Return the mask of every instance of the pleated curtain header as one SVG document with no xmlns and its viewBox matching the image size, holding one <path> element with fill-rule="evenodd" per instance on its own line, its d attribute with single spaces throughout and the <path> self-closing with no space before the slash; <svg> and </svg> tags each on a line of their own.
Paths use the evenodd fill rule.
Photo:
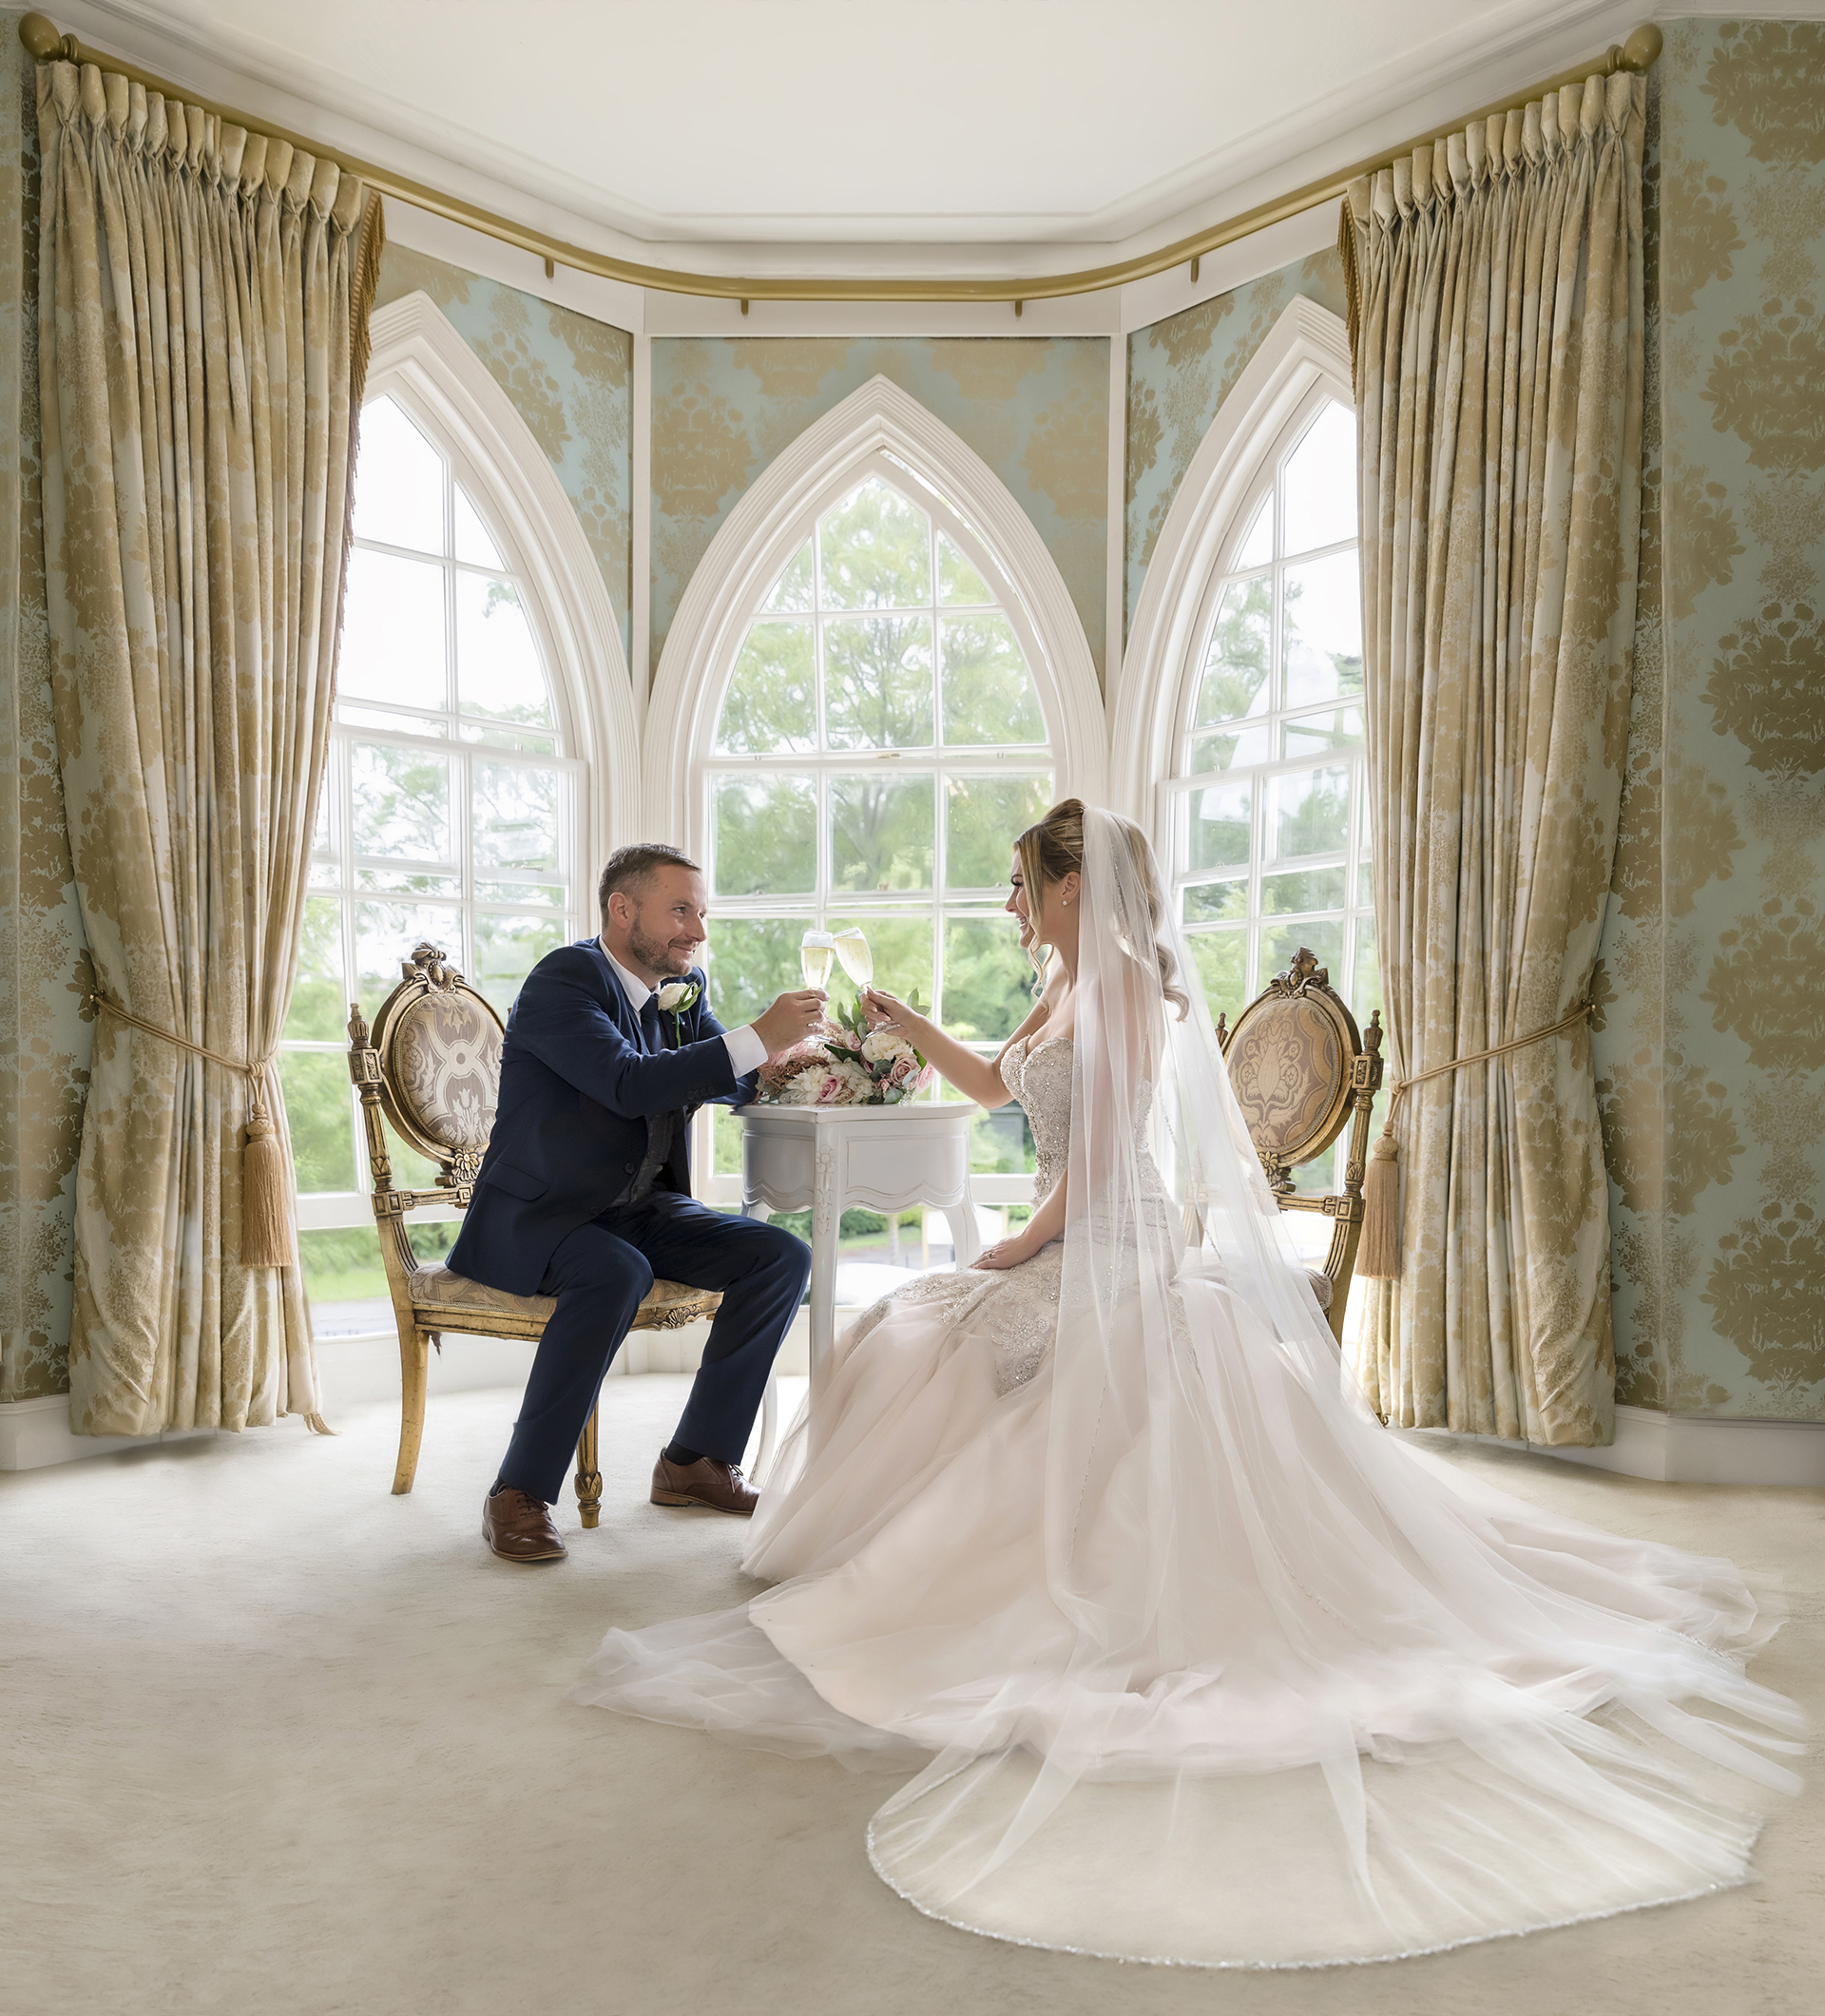
<svg viewBox="0 0 1825 2016">
<path fill-rule="evenodd" d="M 300 210 L 307 208 L 339 231 L 353 231 L 360 221 L 367 191 L 360 178 L 345 173 L 335 160 L 311 155 L 286 141 L 221 122 L 218 115 L 145 88 L 142 84 L 90 64 L 53 62 L 38 67 L 38 99 L 41 120 L 48 111 L 64 126 L 85 122 L 96 130 L 105 127 L 120 145 L 165 167 L 185 170 L 203 184 L 251 197 L 263 189 Z"/>
<path fill-rule="evenodd" d="M 1646 80 L 1640 72 L 1593 73 L 1582 86 L 1566 86 L 1546 97 L 1413 150 L 1374 174 L 1353 182 L 1347 199 L 1352 218 L 1359 226 L 1389 225 L 1433 202 L 1467 197 L 1476 188 L 1503 176 L 1512 177 L 1557 159 L 1580 142 L 1594 142 L 1604 127 L 1620 134 L 1645 118 Z"/>
</svg>

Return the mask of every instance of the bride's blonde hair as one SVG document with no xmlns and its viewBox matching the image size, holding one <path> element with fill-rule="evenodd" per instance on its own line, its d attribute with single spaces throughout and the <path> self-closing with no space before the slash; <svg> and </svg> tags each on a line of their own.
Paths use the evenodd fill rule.
<svg viewBox="0 0 1825 2016">
<path fill-rule="evenodd" d="M 1028 896 L 1028 918 L 1036 916 L 1046 886 L 1058 884 L 1068 873 L 1084 874 L 1084 802 L 1072 797 L 1055 803 L 1040 820 L 1018 835 L 1016 849 Z M 1120 815 L 1111 814 L 1127 842 L 1138 881 L 1146 893 L 1152 944 L 1163 997 L 1174 1006 L 1181 1020 L 1189 1010 L 1189 998 L 1179 982 L 1177 961 L 1162 938 L 1164 917 L 1159 875 L 1150 843 L 1141 827 Z M 1042 958 L 1038 938 L 1029 953 L 1038 976 L 1035 991 L 1047 1014 L 1064 973 L 1048 946 Z"/>
</svg>

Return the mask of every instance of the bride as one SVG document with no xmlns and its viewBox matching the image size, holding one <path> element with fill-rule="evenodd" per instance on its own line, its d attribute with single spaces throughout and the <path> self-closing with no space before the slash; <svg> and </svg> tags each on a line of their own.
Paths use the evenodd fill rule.
<svg viewBox="0 0 1825 2016">
<path fill-rule="evenodd" d="M 1066 799 L 1017 841 L 1011 907 L 1048 959 L 1043 997 L 991 1067 L 886 994 L 869 996 L 970 1098 L 1025 1106 L 1038 1145 L 1037 1206 L 1027 1227 L 963 1272 L 923 1277 L 862 1315 L 820 1367 L 755 1516 L 743 1566 L 771 1586 L 733 1612 L 606 1636 L 580 1699 L 785 1752 L 911 1774 L 871 1823 L 868 1850 L 883 1880 L 930 1915 L 1009 1940 L 1132 1959 L 1212 1966 L 1294 1966 L 1386 1959 L 1685 1898 L 1747 1880 L 1762 1796 L 1797 1781 L 1765 1753 L 1797 1749 L 1792 1704 L 1744 1678 L 1743 1661 L 1771 1633 L 1731 1564 L 1597 1532 L 1498 1494 L 1383 1430 L 1354 1392 L 1257 1162 L 1202 1008 L 1181 984 L 1183 958 L 1148 841 L 1132 822 Z M 1187 1244 L 1181 1203 L 1201 1200 L 1202 1236 Z"/>
</svg>

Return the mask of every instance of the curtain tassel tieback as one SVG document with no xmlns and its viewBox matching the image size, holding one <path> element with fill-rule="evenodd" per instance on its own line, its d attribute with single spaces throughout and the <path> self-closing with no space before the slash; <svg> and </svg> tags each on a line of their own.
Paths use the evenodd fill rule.
<svg viewBox="0 0 1825 2016">
<path fill-rule="evenodd" d="M 221 1054 L 136 1015 L 98 988 L 86 997 L 95 1009 L 121 1023 L 229 1070 L 245 1074 L 250 1091 L 242 1165 L 240 1261 L 247 1268 L 295 1265 L 297 1255 L 290 1204 L 291 1176 L 285 1150 L 273 1123 L 268 1076 L 274 1060 L 271 1055 L 252 1063 Z"/>
<path fill-rule="evenodd" d="M 1354 1274 L 1363 1278 L 1393 1278 L 1399 1276 L 1401 1248 L 1399 1146 L 1395 1134 L 1395 1120 L 1402 1095 L 1427 1081 L 1505 1056 L 1548 1039 L 1588 1018 L 1596 1004 L 1586 998 L 1553 1024 L 1470 1056 L 1452 1060 L 1392 1084 L 1383 1130 L 1374 1143 L 1363 1186 L 1364 1217 Z"/>
</svg>

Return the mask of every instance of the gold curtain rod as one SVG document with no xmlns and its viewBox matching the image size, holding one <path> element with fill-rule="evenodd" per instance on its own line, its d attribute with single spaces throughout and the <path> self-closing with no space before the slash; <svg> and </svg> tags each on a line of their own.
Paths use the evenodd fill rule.
<svg viewBox="0 0 1825 2016">
<path fill-rule="evenodd" d="M 1600 58 L 1576 66 L 1515 95 L 1455 119 L 1412 140 L 1157 250 L 1109 265 L 1056 275 L 988 279 L 724 277 L 641 264 L 578 246 L 232 108 L 223 106 L 59 31 L 46 14 L 29 11 L 19 22 L 19 39 L 34 60 L 93 64 L 221 118 L 329 160 L 380 192 L 542 258 L 548 278 L 557 266 L 660 292 L 740 300 L 744 314 L 750 300 L 1012 302 L 1018 316 L 1025 301 L 1100 292 L 1189 262 L 1195 283 L 1201 256 L 1344 194 L 1352 182 L 1451 133 L 1519 107 L 1596 72 L 1644 71 L 1659 58 L 1664 39 L 1659 28 L 1646 23 Z"/>
</svg>

